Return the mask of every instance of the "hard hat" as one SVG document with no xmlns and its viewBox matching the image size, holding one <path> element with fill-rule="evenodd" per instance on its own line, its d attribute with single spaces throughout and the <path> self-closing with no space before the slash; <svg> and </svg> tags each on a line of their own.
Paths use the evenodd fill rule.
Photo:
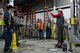
<svg viewBox="0 0 80 53">
<path fill-rule="evenodd" d="M 62 11 L 62 9 L 58 9 L 58 11 Z"/>
<path fill-rule="evenodd" d="M 15 8 L 15 7 L 9 4 L 7 4 L 7 7 L 10 8 Z"/>
</svg>

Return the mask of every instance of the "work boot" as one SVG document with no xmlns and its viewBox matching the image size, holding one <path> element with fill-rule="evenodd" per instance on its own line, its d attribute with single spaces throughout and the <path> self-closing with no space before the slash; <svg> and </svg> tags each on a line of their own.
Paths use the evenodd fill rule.
<svg viewBox="0 0 80 53">
<path fill-rule="evenodd" d="M 62 48 L 62 46 L 61 42 L 58 42 L 56 46 L 59 48 Z"/>
<path fill-rule="evenodd" d="M 13 50 L 11 49 L 9 49 L 8 52 L 13 52 Z"/>
<path fill-rule="evenodd" d="M 14 52 L 10 49 L 6 51 L 3 52 L 5 53 L 9 53 Z"/>
<path fill-rule="evenodd" d="M 17 43 L 17 47 L 21 46 L 20 45 L 20 43 Z"/>
</svg>

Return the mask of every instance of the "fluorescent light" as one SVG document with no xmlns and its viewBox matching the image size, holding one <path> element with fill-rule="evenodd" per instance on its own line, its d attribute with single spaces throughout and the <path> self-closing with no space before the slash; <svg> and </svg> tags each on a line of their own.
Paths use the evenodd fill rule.
<svg viewBox="0 0 80 53">
<path fill-rule="evenodd" d="M 73 2 L 73 0 L 70 0 L 70 2 Z"/>
</svg>

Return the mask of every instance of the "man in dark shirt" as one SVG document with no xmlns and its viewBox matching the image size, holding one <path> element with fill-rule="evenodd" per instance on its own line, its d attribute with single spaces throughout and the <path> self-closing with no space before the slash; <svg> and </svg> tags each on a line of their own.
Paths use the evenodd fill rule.
<svg viewBox="0 0 80 53">
<path fill-rule="evenodd" d="M 10 5 L 8 5 L 4 13 L 4 18 L 3 18 L 5 23 L 4 30 L 4 37 L 5 41 L 4 52 L 11 51 L 10 47 L 12 38 L 13 25 L 13 21 L 11 12 L 13 7 Z"/>
</svg>

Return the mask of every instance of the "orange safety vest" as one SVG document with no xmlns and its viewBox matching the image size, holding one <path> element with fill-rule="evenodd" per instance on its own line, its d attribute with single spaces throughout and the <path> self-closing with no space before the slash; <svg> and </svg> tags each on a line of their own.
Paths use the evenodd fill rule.
<svg viewBox="0 0 80 53">
<path fill-rule="evenodd" d="M 37 27 L 39 29 L 43 29 L 44 27 L 44 26 L 42 22 L 38 22 Z"/>
</svg>

